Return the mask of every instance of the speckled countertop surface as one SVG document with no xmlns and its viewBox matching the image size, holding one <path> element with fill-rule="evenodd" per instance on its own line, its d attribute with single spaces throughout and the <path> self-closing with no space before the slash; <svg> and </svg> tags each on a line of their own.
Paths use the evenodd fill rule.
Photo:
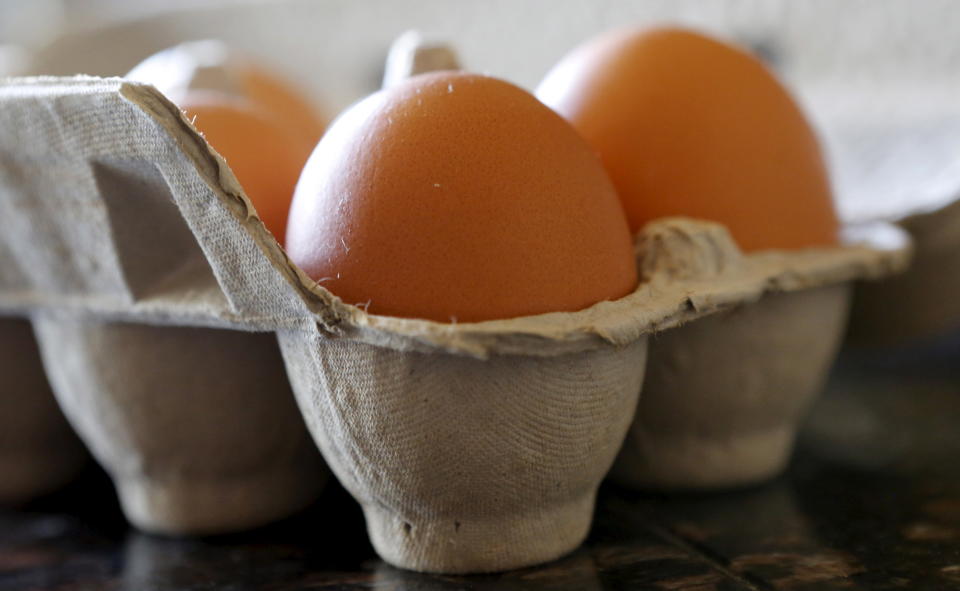
<svg viewBox="0 0 960 591">
<path fill-rule="evenodd" d="M 845 355 L 804 430 L 791 469 L 782 477 L 762 487 L 709 495 L 641 495 L 606 486 L 601 492 L 595 525 L 586 544 L 571 556 L 541 567 L 481 577 L 447 577 L 405 573 L 379 562 L 367 542 L 359 509 L 339 486 L 333 485 L 312 508 L 279 524 L 241 535 L 195 540 L 165 539 L 137 533 L 125 525 L 107 478 L 94 468 L 68 489 L 17 511 L 0 511 L 0 591 L 222 589 L 405 590 L 561 590 L 626 589 L 667 591 L 960 589 L 960 340 L 906 355 Z"/>
</svg>

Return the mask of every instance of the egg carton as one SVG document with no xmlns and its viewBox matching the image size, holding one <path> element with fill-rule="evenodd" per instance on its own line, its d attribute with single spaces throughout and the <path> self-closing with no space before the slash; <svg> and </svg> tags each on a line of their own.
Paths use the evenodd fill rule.
<svg viewBox="0 0 960 591">
<path fill-rule="evenodd" d="M 327 473 L 293 404 L 294 399 L 329 468 L 363 507 L 373 546 L 388 563 L 417 570 L 463 572 L 502 570 L 550 560 L 578 546 L 589 528 L 597 488 L 628 436 L 643 382 L 648 335 L 758 300 L 770 289 L 797 292 L 800 313 L 842 324 L 842 312 L 820 317 L 821 308 L 843 308 L 844 295 L 808 298 L 804 291 L 886 273 L 906 264 L 905 238 L 887 226 L 860 229 L 848 248 L 741 256 L 721 226 L 676 218 L 653 223 L 637 236 L 643 283 L 628 297 L 584 310 L 471 324 L 453 324 L 375 316 L 340 300 L 294 267 L 262 224 L 233 174 L 172 103 L 149 86 L 114 79 L 72 78 L 7 79 L 0 88 L 0 207 L 4 207 L 0 304 L 5 313 L 32 319 L 51 384 L 70 422 L 115 481 L 126 515 L 141 529 L 171 533 L 209 533 L 249 527 L 294 511 L 314 498 Z M 687 387 L 666 383 L 660 396 L 687 396 Z M 629 451 L 622 452 L 618 473 L 629 473 Z M 780 315 L 770 314 L 766 325 L 779 330 Z M 698 322 L 664 335 L 696 332 Z M 701 337 L 722 341 L 721 330 Z"/>
</svg>

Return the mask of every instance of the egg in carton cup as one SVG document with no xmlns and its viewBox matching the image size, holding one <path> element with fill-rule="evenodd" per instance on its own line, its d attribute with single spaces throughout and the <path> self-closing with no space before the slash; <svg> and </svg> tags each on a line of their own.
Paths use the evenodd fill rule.
<svg viewBox="0 0 960 591">
<path fill-rule="evenodd" d="M 684 283 L 690 291 L 687 305 L 709 317 L 656 334 L 650 342 L 644 389 L 635 418 L 610 476 L 624 486 L 643 489 L 714 489 L 755 484 L 778 474 L 788 462 L 799 425 L 825 381 L 846 329 L 853 281 L 883 278 L 903 271 L 909 264 L 913 246 L 905 232 L 884 222 L 852 224 L 840 229 L 837 244 L 819 247 L 741 249 L 725 225 L 688 218 L 663 217 L 644 226 L 636 235 L 636 255 L 641 281 L 654 291 L 660 283 Z M 671 125 L 683 129 L 661 102 L 668 95 L 682 105 L 679 116 L 697 121 L 696 105 L 668 93 L 693 92 L 676 73 L 691 55 L 700 61 L 692 70 L 717 70 L 741 83 L 738 91 L 783 97 L 753 106 L 762 112 L 787 112 L 794 128 L 780 126 L 780 134 L 800 136 L 800 158 L 811 158 L 814 171 L 822 165 L 818 151 L 807 146 L 807 124 L 792 111 L 789 98 L 752 58 L 697 33 L 668 27 L 645 30 L 627 29 L 603 35 L 572 52 L 554 68 L 537 90 L 538 97 L 571 118 L 610 167 L 620 190 L 633 191 L 647 170 L 670 170 L 669 156 L 660 157 L 670 144 Z M 803 165 L 782 172 L 796 180 L 789 195 L 763 195 L 775 204 L 766 219 L 754 214 L 754 221 L 769 225 L 751 239 L 781 241 L 778 231 L 796 234 L 795 220 L 818 221 L 817 182 L 803 184 Z M 425 70 L 460 67 L 450 46 L 408 31 L 392 45 L 384 85 Z M 716 99 L 702 122 L 715 138 L 721 128 L 735 135 L 742 119 L 725 100 L 729 81 L 709 82 L 699 92 Z M 737 181 L 750 188 L 750 167 L 772 162 L 770 156 L 745 163 L 743 177 L 722 173 L 733 183 L 727 194 L 708 195 L 706 207 L 696 202 L 696 182 L 674 197 L 694 210 L 723 211 L 708 202 L 736 202 Z M 650 111 L 657 123 L 646 128 L 629 114 L 618 117 L 617 108 L 644 109 L 637 80 L 644 78 L 661 111 Z M 775 158 L 791 152 L 776 144 L 782 140 L 763 126 L 756 140 Z M 648 189 L 627 210 L 647 219 L 658 198 Z M 644 145 L 644 150 L 611 158 L 604 137 L 614 147 Z M 717 174 L 681 157 L 687 176 Z M 789 215 L 777 207 L 777 199 L 797 201 Z M 664 64 L 666 79 L 657 80 L 659 64 Z M 737 97 L 736 102 L 750 104 L 749 94 Z M 677 207 L 663 196 L 664 208 Z M 709 120 L 715 116 L 726 120 L 721 125 Z M 615 138 L 625 133 L 633 136 L 627 141 Z M 738 219 L 738 231 L 749 222 Z"/>
<path fill-rule="evenodd" d="M 576 47 L 555 65 L 537 88 L 536 95 L 570 121 L 594 148 L 614 180 L 632 227 L 666 215 L 701 216 L 725 224 L 707 240 L 692 240 L 681 225 L 657 239 L 674 243 L 663 251 L 697 250 L 699 284 L 691 293 L 692 306 L 701 298 L 722 297 L 748 302 L 734 310 L 663 333 L 651 342 L 644 396 L 611 477 L 628 486 L 665 489 L 703 489 L 753 484 L 777 474 L 788 461 L 799 422 L 826 378 L 845 330 L 852 280 L 883 277 L 907 267 L 910 243 L 904 232 L 885 224 L 842 227 L 838 222 L 825 163 L 815 134 L 792 96 L 760 60 L 736 46 L 689 29 L 665 26 L 622 29 L 602 34 Z M 641 235 L 638 263 L 643 270 L 673 263 L 650 257 Z"/>
</svg>

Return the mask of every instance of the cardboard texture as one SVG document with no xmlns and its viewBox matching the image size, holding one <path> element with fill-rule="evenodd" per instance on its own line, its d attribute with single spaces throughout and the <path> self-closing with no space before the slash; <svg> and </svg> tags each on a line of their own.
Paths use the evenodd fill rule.
<svg viewBox="0 0 960 591">
<path fill-rule="evenodd" d="M 275 339 L 269 334 L 173 326 L 152 326 L 112 322 L 47 312 L 35 315 L 34 322 L 48 374 L 65 413 L 97 459 L 113 477 L 124 512 L 133 524 L 146 531 L 174 534 L 208 534 L 245 529 L 270 522 L 307 505 L 318 495 L 327 473 L 296 408 Z"/>
<path fill-rule="evenodd" d="M 838 350 L 846 324 L 850 287 L 848 282 L 799 291 L 772 294 L 759 301 L 663 333 L 651 341 L 648 373 L 637 414 L 610 477 L 625 486 L 643 489 L 703 489 L 741 486 L 756 483 L 778 474 L 787 465 L 799 424 L 821 388 Z"/>
<path fill-rule="evenodd" d="M 544 358 L 521 354 L 496 355 L 486 360 L 440 353 L 407 352 L 352 342 L 326 342 L 318 332 L 309 340 L 302 334 L 280 333 L 292 383 L 309 427 L 339 480 L 363 506 L 371 541 L 379 554 L 390 563 L 419 571 L 474 572 L 504 570 L 551 560 L 576 548 L 589 530 L 597 487 L 612 463 L 635 410 L 643 378 L 646 338 L 632 344 Z"/>
<path fill-rule="evenodd" d="M 0 505 L 20 504 L 44 493 L 50 492 L 69 481 L 86 462 L 87 454 L 58 408 L 44 372 L 30 322 L 21 318 L 0 318 L 0 357 L 3 361 L 3 386 L 0 390 Z"/>
<path fill-rule="evenodd" d="M 129 517 L 142 528 L 172 532 L 209 532 L 243 527 L 296 509 L 318 488 L 323 471 L 302 447 L 303 427 L 289 410 L 269 333 L 278 334 L 286 370 L 306 423 L 332 470 L 364 507 L 372 541 L 384 560 L 405 568 L 445 572 L 494 571 L 547 561 L 573 549 L 588 531 L 596 488 L 615 457 L 632 418 L 643 378 L 647 335 L 760 298 L 766 291 L 798 289 L 887 273 L 906 264 L 906 240 L 903 233 L 882 225 L 862 229 L 842 248 L 741 256 L 721 226 L 684 219 L 659 220 L 640 233 L 637 246 L 645 281 L 629 296 L 582 310 L 468 325 L 374 316 L 335 297 L 293 267 L 259 220 L 231 171 L 172 104 L 150 87 L 117 79 L 77 78 L 10 79 L 0 84 L 0 199 L 5 232 L 0 234 L 0 309 L 34 317 L 48 373 L 70 419 L 115 479 Z"/>
<path fill-rule="evenodd" d="M 744 298 L 740 307 L 666 332 L 651 339 L 646 381 L 638 412 L 610 476 L 628 487 L 647 489 L 698 489 L 731 487 L 759 482 L 778 473 L 788 461 L 800 420 L 819 391 L 838 350 L 845 329 L 851 280 L 883 277 L 906 268 L 911 250 L 904 234 L 885 224 L 846 227 L 843 239 L 847 244 L 861 244 L 870 236 L 877 250 L 849 247 L 743 253 L 720 225 L 690 241 L 691 233 L 662 233 L 660 251 L 670 257 L 652 256 L 642 240 L 638 242 L 638 263 L 642 276 L 652 284 L 665 277 L 699 279 L 696 294 L 731 288 L 743 296 L 749 284 L 771 294 L 759 300 Z"/>
</svg>

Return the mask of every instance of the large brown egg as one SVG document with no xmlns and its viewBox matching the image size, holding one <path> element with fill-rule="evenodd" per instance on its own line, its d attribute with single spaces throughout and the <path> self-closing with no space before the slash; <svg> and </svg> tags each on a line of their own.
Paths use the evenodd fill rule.
<svg viewBox="0 0 960 591">
<path fill-rule="evenodd" d="M 566 56 L 551 71 L 536 90 L 537 97 L 565 117 L 599 153 L 623 201 L 633 231 L 656 217 L 681 215 L 708 219 L 724 223 L 744 250 L 836 245 L 838 224 L 825 163 L 816 136 L 789 93 L 758 59 L 735 47 L 682 28 L 617 31 L 589 41 Z"/>
<path fill-rule="evenodd" d="M 364 99 L 336 120 L 309 159 L 297 187 L 288 222 L 286 247 L 291 259 L 316 280 L 347 302 L 367 307 L 371 313 L 449 322 L 500 319 L 548 312 L 580 310 L 600 301 L 619 298 L 634 290 L 637 279 L 627 222 L 613 187 L 595 154 L 569 124 L 521 88 L 493 78 L 452 71 L 419 76 Z"/>
</svg>

